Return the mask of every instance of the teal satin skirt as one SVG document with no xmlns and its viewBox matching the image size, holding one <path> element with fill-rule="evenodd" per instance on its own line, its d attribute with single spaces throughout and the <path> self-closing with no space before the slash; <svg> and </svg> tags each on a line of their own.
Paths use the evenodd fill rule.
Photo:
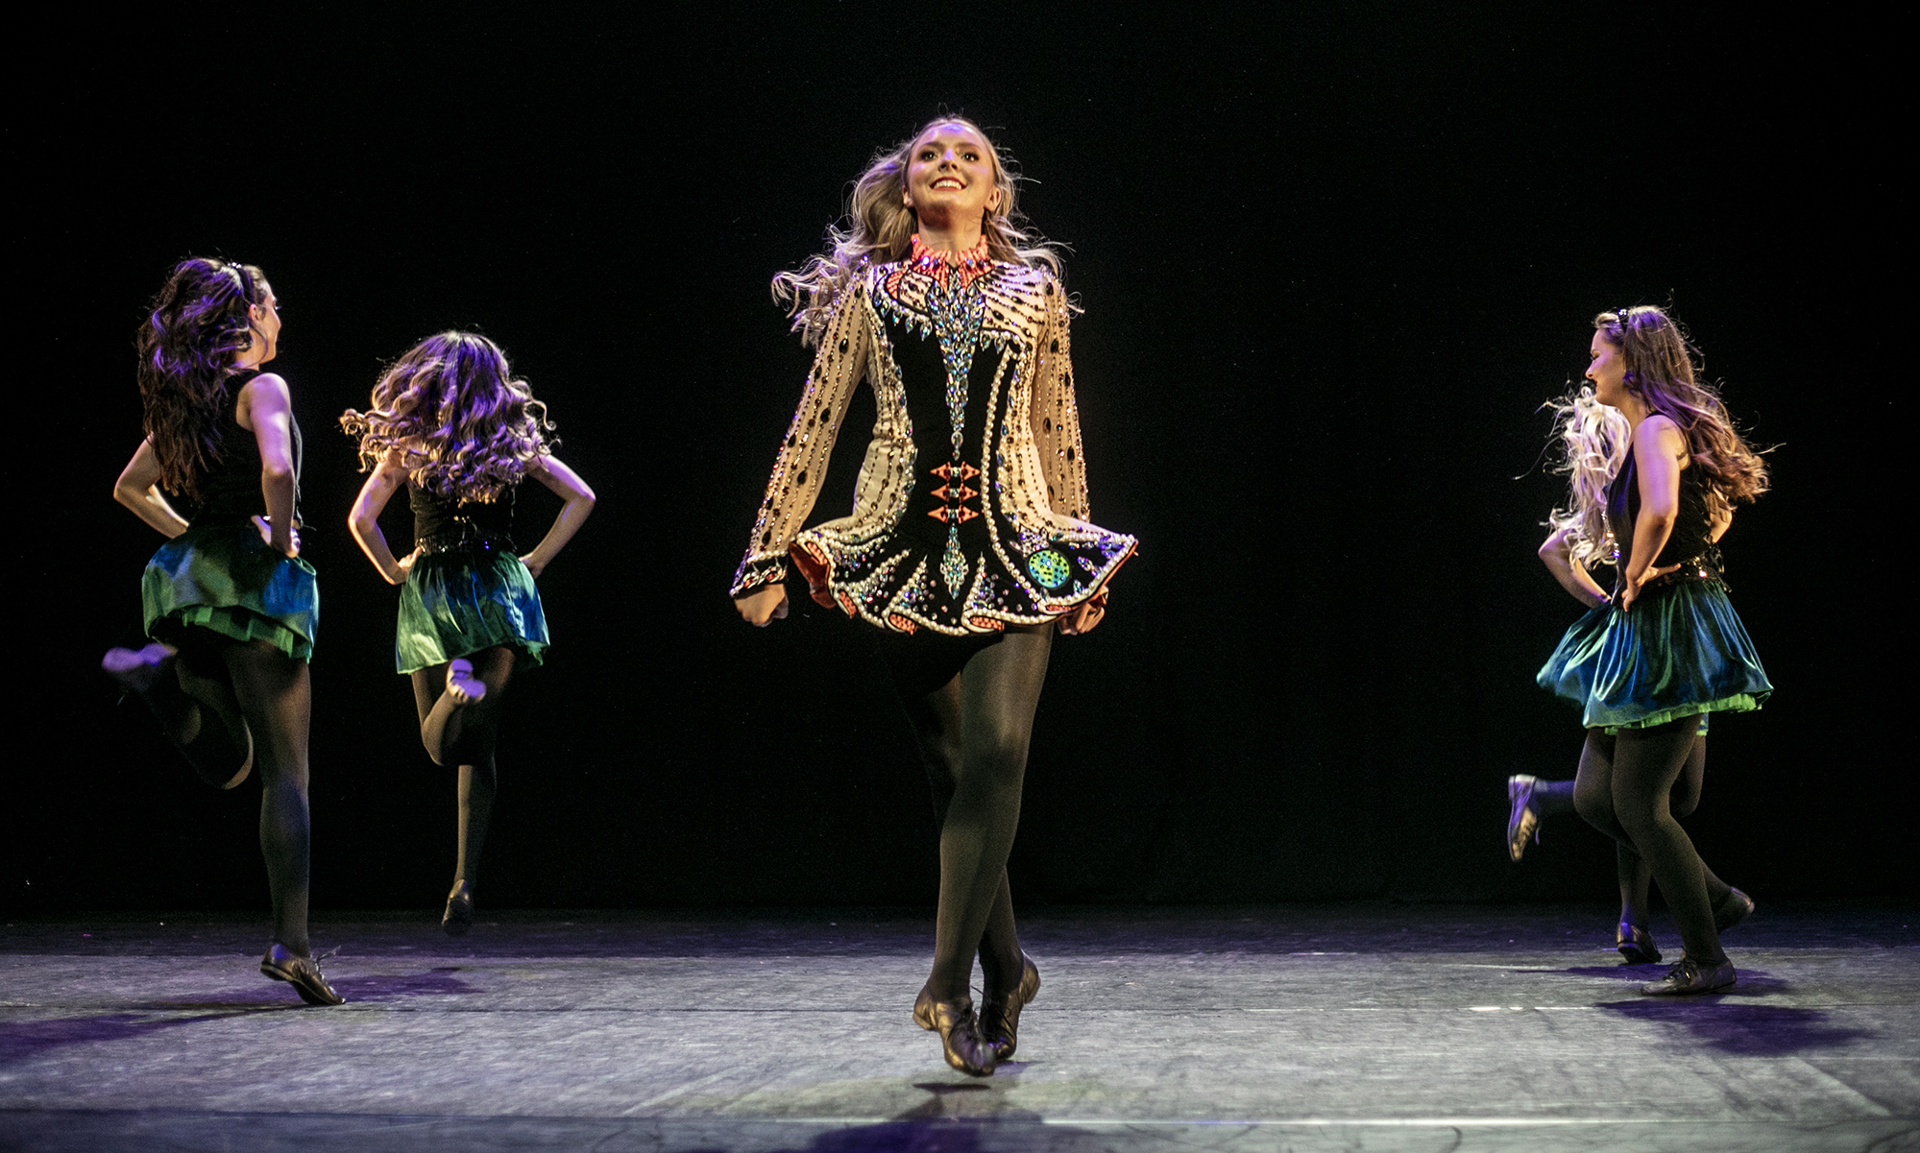
<svg viewBox="0 0 1920 1153">
<path fill-rule="evenodd" d="M 497 646 L 510 646 L 520 653 L 519 665 L 538 665 L 550 642 L 540 599 L 529 570 L 513 555 L 487 550 L 463 550 L 418 556 L 400 590 L 396 636 L 396 669 L 403 675 Z"/>
<path fill-rule="evenodd" d="M 319 606 L 315 569 L 303 559 L 286 557 L 266 543 L 252 523 L 196 526 L 162 546 L 149 561 L 142 578 L 142 599 L 146 632 L 153 639 L 178 646 L 186 626 L 205 628 L 239 642 L 266 639 L 296 660 L 311 661 Z"/>
<path fill-rule="evenodd" d="M 1582 708 L 1584 726 L 1613 732 L 1623 728 L 1645 728 L 1699 713 L 1757 710 L 1773 690 L 1754 647 L 1723 586 L 1713 581 L 1689 580 L 1648 590 L 1626 614 L 1610 603 L 1592 609 L 1569 628 L 1536 678 L 1539 685 Z"/>
</svg>

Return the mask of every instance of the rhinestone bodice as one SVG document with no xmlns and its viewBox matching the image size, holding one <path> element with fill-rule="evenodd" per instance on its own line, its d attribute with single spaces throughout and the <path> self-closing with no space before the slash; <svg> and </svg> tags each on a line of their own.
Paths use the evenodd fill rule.
<svg viewBox="0 0 1920 1153">
<path fill-rule="evenodd" d="M 1068 305 L 1056 279 L 1045 270 L 990 261 L 983 248 L 960 254 L 931 253 L 917 246 L 906 260 L 860 268 L 835 305 L 734 583 L 735 596 L 786 577 L 790 558 L 804 570 L 818 599 L 884 628 L 963 634 L 1043 622 L 1093 596 L 1136 546 L 1133 538 L 1090 525 L 1067 342 Z M 803 531 L 852 392 L 863 379 L 876 391 L 876 418 L 850 515 Z"/>
</svg>

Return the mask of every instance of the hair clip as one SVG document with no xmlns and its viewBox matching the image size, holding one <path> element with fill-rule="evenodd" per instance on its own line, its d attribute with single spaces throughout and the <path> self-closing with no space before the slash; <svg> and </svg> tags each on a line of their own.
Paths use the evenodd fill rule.
<svg viewBox="0 0 1920 1153">
<path fill-rule="evenodd" d="M 244 298 L 249 305 L 256 303 L 252 278 L 241 263 L 234 261 L 227 261 L 226 268 L 234 272 Z"/>
</svg>

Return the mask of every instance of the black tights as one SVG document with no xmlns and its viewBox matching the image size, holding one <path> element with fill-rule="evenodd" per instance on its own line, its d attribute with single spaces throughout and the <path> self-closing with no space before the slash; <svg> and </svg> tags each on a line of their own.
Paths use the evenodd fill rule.
<svg viewBox="0 0 1920 1153">
<path fill-rule="evenodd" d="M 1621 901 L 1620 921 L 1644 928 L 1649 924 L 1649 889 L 1652 878 L 1651 867 L 1630 843 L 1616 840 L 1617 877 Z M 1669 813 L 1676 819 L 1686 818 L 1696 810 L 1703 791 L 1707 741 L 1705 734 L 1698 734 L 1669 798 Z M 1576 812 L 1575 780 L 1537 782 L 1532 801 L 1535 812 L 1542 816 Z M 1724 898 L 1727 890 L 1724 884 L 1708 870 L 1709 897 L 1717 903 Z"/>
<path fill-rule="evenodd" d="M 478 865 L 485 842 L 497 786 L 495 748 L 502 700 L 517 659 L 515 650 L 501 645 L 469 655 L 476 677 L 487 686 L 483 699 L 461 705 L 445 692 L 448 663 L 412 672 L 411 679 L 425 748 L 437 766 L 458 765 L 458 824 L 455 887 L 465 880 L 470 890 L 476 882 Z"/>
<path fill-rule="evenodd" d="M 289 656 L 266 640 L 234 642 L 200 628 L 183 629 L 171 676 L 161 675 L 144 695 L 172 739 L 204 781 L 221 788 L 233 788 L 248 776 L 249 737 L 251 733 L 251 764 L 258 767 L 262 788 L 259 835 L 268 875 L 273 910 L 274 939 L 298 956 L 308 955 L 310 825 L 308 799 L 311 694 L 308 663 Z"/>
<path fill-rule="evenodd" d="M 1730 888 L 1707 868 L 1678 822 L 1670 799 L 1678 791 L 1688 813 L 1698 800 L 1699 784 L 1684 792 L 1675 786 L 1696 760 L 1704 772 L 1704 741 L 1697 738 L 1698 717 L 1689 716 L 1661 725 L 1607 735 L 1600 729 L 1589 729 L 1575 782 L 1574 803 L 1582 818 L 1615 840 L 1624 896 L 1629 877 L 1643 864 L 1658 882 L 1678 925 L 1687 957 L 1706 964 L 1724 960 L 1714 923 L 1712 908 L 1728 894 Z"/>
<path fill-rule="evenodd" d="M 929 778 L 940 832 L 940 882 L 933 969 L 926 986 L 938 1001 L 967 999 L 975 956 L 979 958 L 986 987 L 993 992 L 1009 992 L 1021 980 L 1022 958 L 1005 867 L 1018 824 L 1024 773 L 1034 715 L 1045 677 L 1053 630 L 1051 625 L 1012 630 L 984 638 L 951 638 L 929 633 L 911 638 L 888 635 L 881 642 L 893 683 L 912 723 Z"/>
</svg>

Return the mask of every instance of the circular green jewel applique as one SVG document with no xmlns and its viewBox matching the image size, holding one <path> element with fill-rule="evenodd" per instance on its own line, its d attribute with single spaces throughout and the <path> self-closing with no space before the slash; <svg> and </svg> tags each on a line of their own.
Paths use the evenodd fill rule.
<svg viewBox="0 0 1920 1153">
<path fill-rule="evenodd" d="M 1043 550 L 1029 557 L 1027 563 L 1029 571 L 1035 580 L 1044 587 L 1050 590 L 1059 588 L 1067 582 L 1071 574 L 1067 559 L 1059 553 L 1051 550 Z"/>
</svg>

